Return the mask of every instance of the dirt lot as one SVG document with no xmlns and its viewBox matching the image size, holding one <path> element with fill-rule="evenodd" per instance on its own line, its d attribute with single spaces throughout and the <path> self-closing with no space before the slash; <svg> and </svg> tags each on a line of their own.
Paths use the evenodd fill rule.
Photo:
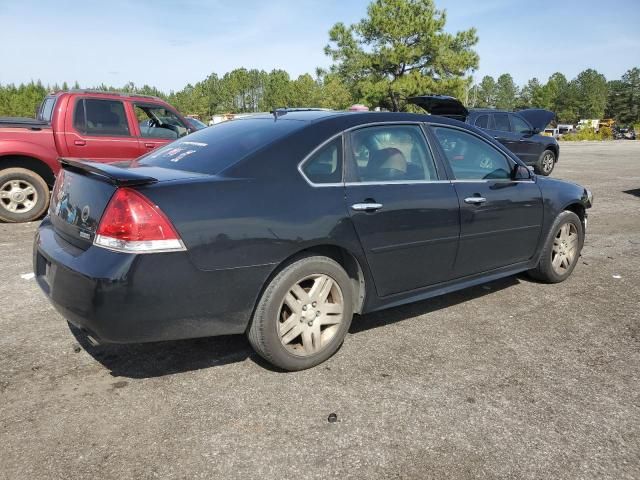
<svg viewBox="0 0 640 480">
<path fill-rule="evenodd" d="M 230 337 L 145 345 L 92 347 L 76 338 L 31 280 L 31 242 L 36 224 L 0 225 L 0 479 L 135 478 L 279 478 L 583 478 L 640 479 L 640 141 L 599 144 L 564 144 L 555 176 L 588 185 L 596 194 L 583 255 L 572 278 L 557 286 L 536 284 L 522 275 L 429 301 L 357 318 L 342 350 L 323 366 L 293 375 L 272 371 L 254 355 L 244 337 Z M 338 423 L 327 423 L 329 413 L 337 413 Z"/>
</svg>

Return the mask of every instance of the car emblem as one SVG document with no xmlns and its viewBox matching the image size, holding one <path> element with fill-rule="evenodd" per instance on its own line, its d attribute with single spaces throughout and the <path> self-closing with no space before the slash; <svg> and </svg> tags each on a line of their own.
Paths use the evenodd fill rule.
<svg viewBox="0 0 640 480">
<path fill-rule="evenodd" d="M 86 205 L 82 208 L 81 215 L 81 219 L 83 223 L 86 223 L 89 217 L 90 213 L 90 207 L 87 205 Z"/>
</svg>

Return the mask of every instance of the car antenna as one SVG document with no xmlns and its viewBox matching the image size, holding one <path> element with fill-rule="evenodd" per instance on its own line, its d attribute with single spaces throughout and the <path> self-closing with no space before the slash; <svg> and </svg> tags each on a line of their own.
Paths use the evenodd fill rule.
<svg viewBox="0 0 640 480">
<path fill-rule="evenodd" d="M 285 108 L 272 108 L 274 109 L 270 112 L 274 115 L 274 120 L 277 120 L 279 116 L 285 115 L 287 113 L 288 107 L 283 107 Z"/>
</svg>

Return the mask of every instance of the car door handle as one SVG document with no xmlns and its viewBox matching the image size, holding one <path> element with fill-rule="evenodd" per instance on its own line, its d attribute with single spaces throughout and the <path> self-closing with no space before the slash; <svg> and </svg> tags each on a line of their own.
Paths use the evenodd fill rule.
<svg viewBox="0 0 640 480">
<path fill-rule="evenodd" d="M 151 149 L 155 148 L 156 144 L 152 143 L 146 143 L 143 145 L 147 148 Z"/>
<path fill-rule="evenodd" d="M 86 145 L 86 141 L 82 140 L 74 140 L 74 145 L 79 146 L 84 146 Z"/>
<path fill-rule="evenodd" d="M 375 211 L 383 207 L 383 205 L 379 203 L 356 203 L 351 206 L 351 208 L 355 211 Z"/>
<path fill-rule="evenodd" d="M 485 203 L 487 201 L 486 198 L 482 197 L 469 197 L 465 198 L 464 202 L 468 204 L 475 204 L 477 205 Z"/>
</svg>

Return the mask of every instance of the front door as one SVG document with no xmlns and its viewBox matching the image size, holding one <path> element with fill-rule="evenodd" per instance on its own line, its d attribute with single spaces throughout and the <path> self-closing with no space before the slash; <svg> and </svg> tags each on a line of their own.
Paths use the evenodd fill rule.
<svg viewBox="0 0 640 480">
<path fill-rule="evenodd" d="M 516 150 L 513 151 L 522 161 L 529 165 L 534 165 L 537 161 L 542 149 L 538 148 L 543 145 L 538 143 L 533 132 L 533 127 L 518 115 L 513 114 L 509 114 L 509 117 L 513 134 L 517 137 Z"/>
<path fill-rule="evenodd" d="M 73 109 L 73 117 L 68 117 L 65 130 L 65 141 L 69 158 L 82 159 L 100 162 L 122 159 L 133 159 L 139 157 L 139 144 L 130 127 L 124 102 L 117 100 L 77 97 Z"/>
<path fill-rule="evenodd" d="M 151 150 L 175 140 L 189 133 L 189 129 L 176 113 L 161 105 L 141 103 L 134 103 L 134 110 L 137 125 L 135 127 L 138 131 L 139 139 L 140 155 L 147 153 Z"/>
<path fill-rule="evenodd" d="M 529 260 L 535 253 L 541 231 L 543 215 L 542 195 L 538 186 L 533 180 L 511 180 L 514 162 L 484 139 L 469 132 L 453 127 L 437 125 L 431 128 L 443 154 L 448 163 L 460 204 L 461 229 L 459 247 L 455 265 L 455 277 L 463 277 Z"/>
<path fill-rule="evenodd" d="M 370 267 L 378 294 L 384 296 L 412 290 L 445 281 L 451 278 L 459 235 L 459 208 L 455 189 L 449 181 L 440 179 L 434 158 L 426 143 L 423 130 L 419 124 L 391 124 L 358 129 L 349 135 L 346 158 L 349 162 L 347 168 L 346 203 Z"/>
</svg>

